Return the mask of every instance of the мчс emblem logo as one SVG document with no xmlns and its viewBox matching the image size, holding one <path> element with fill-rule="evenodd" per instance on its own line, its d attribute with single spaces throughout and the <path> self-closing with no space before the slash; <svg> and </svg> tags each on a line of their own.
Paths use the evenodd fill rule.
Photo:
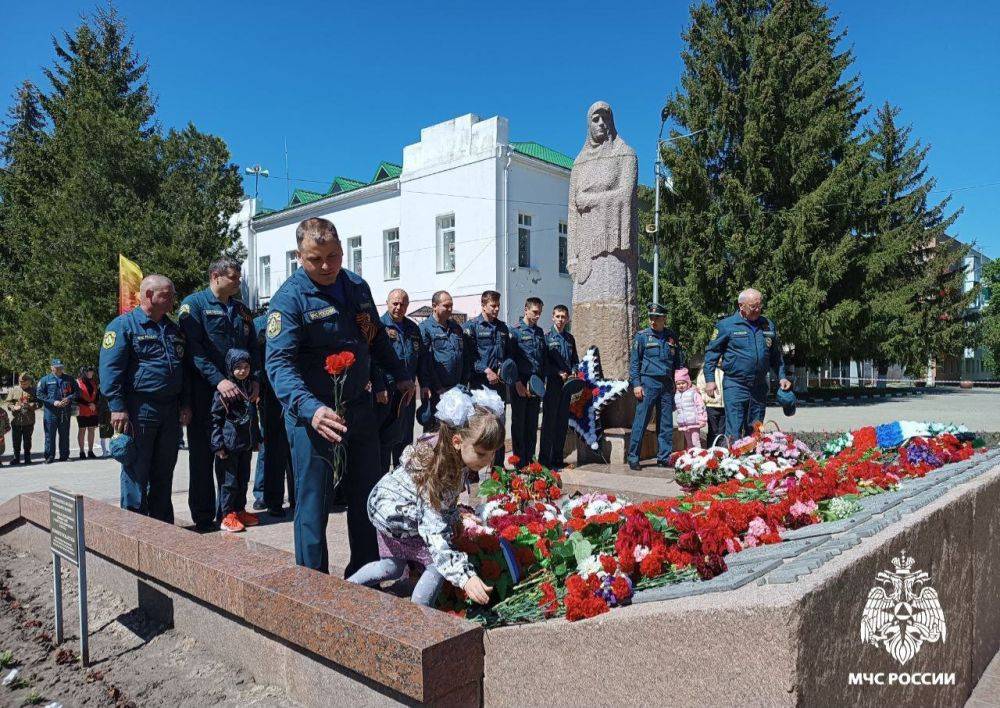
<svg viewBox="0 0 1000 708">
<path fill-rule="evenodd" d="M 935 589 L 929 585 L 930 575 L 923 571 L 912 571 L 915 560 L 905 555 L 905 550 L 892 560 L 895 572 L 880 571 L 876 577 L 880 584 L 871 589 L 862 615 L 860 634 L 864 643 L 882 647 L 902 665 L 914 657 L 925 642 L 946 641 L 946 628 L 944 614 Z"/>
</svg>

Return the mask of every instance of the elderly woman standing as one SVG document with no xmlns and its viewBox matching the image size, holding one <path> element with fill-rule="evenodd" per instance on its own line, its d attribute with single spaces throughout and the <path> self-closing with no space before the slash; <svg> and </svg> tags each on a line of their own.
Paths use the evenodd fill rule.
<svg viewBox="0 0 1000 708">
<path fill-rule="evenodd" d="M 99 424 L 98 409 L 97 405 L 100 394 L 94 366 L 88 366 L 80 368 L 77 384 L 80 390 L 78 401 L 78 412 L 77 416 L 78 428 L 79 459 L 96 458 L 94 451 L 95 432 Z M 87 449 L 85 452 L 84 443 L 86 437 Z"/>
<path fill-rule="evenodd" d="M 10 411 L 13 447 L 13 459 L 12 464 L 20 464 L 22 446 L 24 453 L 24 464 L 31 464 L 31 448 L 32 436 L 35 423 L 35 411 L 42 406 L 36 397 L 35 384 L 34 380 L 28 372 L 21 372 L 18 384 L 10 389 L 4 401 L 5 407 Z"/>
</svg>

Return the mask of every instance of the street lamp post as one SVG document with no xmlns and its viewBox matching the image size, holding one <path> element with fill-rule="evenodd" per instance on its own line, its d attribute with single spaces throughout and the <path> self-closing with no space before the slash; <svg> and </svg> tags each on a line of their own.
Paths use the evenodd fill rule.
<svg viewBox="0 0 1000 708">
<path fill-rule="evenodd" d="M 255 309 L 257 305 L 257 259 L 255 234 L 253 230 L 252 220 L 257 209 L 259 190 L 259 178 L 269 178 L 269 171 L 257 163 L 255 166 L 245 168 L 245 174 L 254 176 L 254 197 L 249 211 L 247 229 L 248 261 L 250 265 L 248 294 Z"/>
</svg>

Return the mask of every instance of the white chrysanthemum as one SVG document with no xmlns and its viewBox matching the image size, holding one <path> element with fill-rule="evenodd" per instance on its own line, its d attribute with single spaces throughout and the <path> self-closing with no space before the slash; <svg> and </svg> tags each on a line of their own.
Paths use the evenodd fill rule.
<svg viewBox="0 0 1000 708">
<path fill-rule="evenodd" d="M 488 521 L 490 518 L 507 514 L 506 510 L 502 508 L 502 500 L 498 499 L 498 500 L 489 501 L 482 505 L 478 510 L 478 516 L 485 521 Z"/>
<path fill-rule="evenodd" d="M 604 574 L 603 567 L 597 555 L 590 555 L 578 565 L 577 572 L 585 579 L 594 574 Z"/>
</svg>

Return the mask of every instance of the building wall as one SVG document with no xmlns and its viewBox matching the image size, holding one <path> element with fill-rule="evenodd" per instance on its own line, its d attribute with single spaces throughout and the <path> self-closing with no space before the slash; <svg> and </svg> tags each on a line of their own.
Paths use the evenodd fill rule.
<svg viewBox="0 0 1000 708">
<path fill-rule="evenodd" d="M 334 221 L 345 248 L 345 267 L 349 267 L 349 238 L 360 235 L 362 246 L 362 275 L 370 285 L 376 303 L 384 312 L 387 294 L 397 286 L 410 293 L 411 311 L 428 304 L 436 290 L 449 290 L 455 302 L 454 310 L 472 317 L 480 314 L 480 293 L 490 288 L 510 295 L 504 297 L 506 319 L 512 323 L 520 317 L 526 296 L 540 296 L 546 305 L 540 324 L 547 329 L 552 304 L 570 304 L 572 288 L 569 277 L 558 273 L 558 223 L 565 222 L 570 171 L 510 152 L 507 120 L 501 116 L 482 120 L 471 114 L 422 129 L 420 142 L 404 147 L 401 177 L 256 220 L 255 225 L 255 266 L 247 278 L 251 302 L 256 291 L 262 304 L 268 299 L 260 284 L 260 257 L 270 257 L 270 296 L 289 275 L 285 254 L 296 249 L 294 230 L 302 219 L 318 216 Z M 455 266 L 453 271 L 438 272 L 438 218 L 454 215 L 455 243 Z M 518 213 L 531 215 L 531 268 L 517 268 Z M 386 279 L 384 231 L 399 228 L 400 268 L 399 278 Z M 507 230 L 506 268 L 503 233 Z"/>
<path fill-rule="evenodd" d="M 510 294 L 506 308 L 508 322 L 514 322 L 522 315 L 525 297 L 534 296 L 544 301 L 543 313 L 539 325 L 547 331 L 551 323 L 551 308 L 557 304 L 572 305 L 572 282 L 569 274 L 560 274 L 558 266 L 559 223 L 567 223 L 567 212 L 569 181 L 568 171 L 515 154 L 510 166 L 510 188 L 507 209 L 509 258 L 508 265 Z M 531 216 L 530 268 L 518 267 L 518 214 Z"/>
</svg>

